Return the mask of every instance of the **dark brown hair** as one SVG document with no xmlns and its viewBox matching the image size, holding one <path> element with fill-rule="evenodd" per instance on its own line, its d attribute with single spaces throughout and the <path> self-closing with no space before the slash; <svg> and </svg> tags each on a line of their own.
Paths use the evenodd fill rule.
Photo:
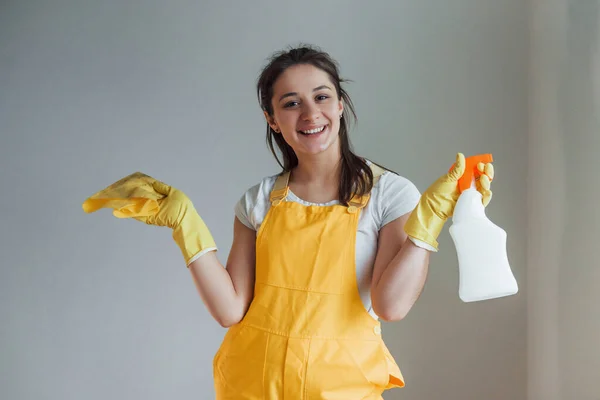
<svg viewBox="0 0 600 400">
<path fill-rule="evenodd" d="M 352 102 L 348 94 L 341 86 L 346 80 L 340 77 L 338 64 L 325 52 L 313 46 L 303 45 L 274 53 L 260 75 L 257 82 L 257 92 L 259 103 L 262 109 L 272 116 L 273 112 L 272 102 L 273 92 L 273 87 L 278 77 L 288 68 L 295 65 L 306 64 L 316 67 L 327 73 L 336 90 L 338 97 L 344 104 L 343 116 L 340 121 L 339 133 L 341 156 L 341 178 L 338 199 L 342 204 L 348 204 L 354 195 L 360 196 L 369 192 L 373 185 L 373 174 L 366 161 L 353 153 L 348 134 L 348 128 L 349 118 L 357 119 Z M 275 133 L 267 122 L 266 140 L 269 147 L 284 172 L 292 170 L 298 163 L 297 156 L 291 147 L 285 141 L 282 135 Z M 273 141 L 276 144 L 283 158 L 283 162 L 278 158 Z"/>
</svg>

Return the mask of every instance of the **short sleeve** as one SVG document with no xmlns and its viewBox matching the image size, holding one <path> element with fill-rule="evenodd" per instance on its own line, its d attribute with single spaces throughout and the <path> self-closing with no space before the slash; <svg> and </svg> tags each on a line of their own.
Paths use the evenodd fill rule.
<svg viewBox="0 0 600 400">
<path fill-rule="evenodd" d="M 393 221 L 403 215 L 413 210 L 416 206 L 421 197 L 421 193 L 413 183 L 408 179 L 391 172 L 387 172 L 381 176 L 379 183 L 379 192 L 378 213 L 380 217 L 380 228 Z"/>
<path fill-rule="evenodd" d="M 253 215 L 253 211 L 256 205 L 257 201 L 257 197 L 259 190 L 260 185 L 256 185 L 246 191 L 241 197 L 236 204 L 234 210 L 235 215 L 240 221 L 243 224 L 249 228 L 257 231 L 254 221 Z"/>
<path fill-rule="evenodd" d="M 381 191 L 379 205 L 379 211 L 381 218 L 380 228 L 411 211 L 416 207 L 421 197 L 421 193 L 411 181 L 401 176 L 388 172 L 380 178 Z M 417 239 L 410 237 L 411 241 L 418 246 L 434 252 L 437 250 L 431 246 Z"/>
</svg>

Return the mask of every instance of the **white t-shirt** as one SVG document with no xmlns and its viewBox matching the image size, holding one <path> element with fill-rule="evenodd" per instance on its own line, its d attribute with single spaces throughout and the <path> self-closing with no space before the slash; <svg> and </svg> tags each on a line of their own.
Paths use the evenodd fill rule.
<svg viewBox="0 0 600 400">
<path fill-rule="evenodd" d="M 379 319 L 371 307 L 370 289 L 380 229 L 388 223 L 413 210 L 420 199 L 420 192 L 412 182 L 405 178 L 389 171 L 385 171 L 372 189 L 369 202 L 363 209 L 359 218 L 355 255 L 357 282 L 361 299 L 367 311 L 376 319 Z M 247 190 L 235 206 L 235 215 L 243 224 L 257 232 L 271 205 L 269 200 L 277 175 L 273 175 L 265 178 L 259 183 Z M 293 201 L 306 205 L 317 205 L 326 206 L 340 203 L 336 200 L 326 203 L 309 203 L 299 198 L 290 190 L 285 201 Z"/>
</svg>

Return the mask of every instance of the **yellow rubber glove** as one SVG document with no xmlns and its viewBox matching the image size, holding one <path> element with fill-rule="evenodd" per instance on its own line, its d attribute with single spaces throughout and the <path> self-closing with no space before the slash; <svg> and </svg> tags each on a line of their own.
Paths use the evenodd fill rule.
<svg viewBox="0 0 600 400">
<path fill-rule="evenodd" d="M 490 203 L 492 197 L 491 184 L 495 173 L 494 168 L 492 163 L 485 163 L 481 162 L 477 164 L 477 168 L 480 174 L 476 179 L 476 187 L 478 191 L 482 194 L 482 202 L 485 207 Z"/>
<path fill-rule="evenodd" d="M 130 218 L 136 216 L 152 215 L 159 211 L 158 200 L 165 196 L 156 192 L 153 187 L 154 179 L 140 172 L 136 172 L 119 180 L 91 196 L 85 200 L 82 206 L 83 210 L 87 213 L 92 213 L 102 208 L 109 208 L 113 209 L 113 215 L 118 218 Z"/>
<path fill-rule="evenodd" d="M 465 172 L 466 163 L 463 153 L 457 153 L 456 162 L 449 172 L 442 176 L 427 189 L 422 195 L 419 202 L 411 214 L 405 225 L 404 229 L 409 237 L 426 243 L 437 250 L 439 245 L 437 239 L 445 223 L 452 215 L 460 193 L 458 182 Z M 478 163 L 477 168 L 480 174 L 476 179 L 476 188 L 481 193 L 484 206 L 488 205 L 492 196 L 492 192 L 490 188 L 494 175 L 493 165 L 489 163 Z"/>
<path fill-rule="evenodd" d="M 141 173 L 134 173 L 114 183 L 87 199 L 83 206 L 84 211 L 93 212 L 101 208 L 114 208 L 113 214 L 119 218 L 132 218 L 150 225 L 168 227 L 173 230 L 173 238 L 181 251 L 187 266 L 198 256 L 208 251 L 217 249 L 215 242 L 207 226 L 197 212 L 192 202 L 183 192 L 153 178 Z"/>
</svg>

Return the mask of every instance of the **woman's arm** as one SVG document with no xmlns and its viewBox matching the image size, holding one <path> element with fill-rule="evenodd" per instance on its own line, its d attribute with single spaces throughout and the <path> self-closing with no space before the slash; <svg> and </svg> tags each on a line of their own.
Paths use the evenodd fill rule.
<svg viewBox="0 0 600 400">
<path fill-rule="evenodd" d="M 380 231 L 377 255 L 374 268 L 371 292 L 373 309 L 382 319 L 390 321 L 400 320 L 406 316 L 420 295 L 427 276 L 430 250 L 415 245 L 408 235 L 428 247 L 433 251 L 437 251 L 437 239 L 446 221 L 452 214 L 460 194 L 458 183 L 466 168 L 465 156 L 461 153 L 457 153 L 456 160 L 450 171 L 439 178 L 423 193 L 416 207 L 410 212 L 385 225 Z M 477 163 L 478 175 L 476 185 L 477 189 L 482 195 L 482 202 L 484 206 L 488 205 L 492 195 L 490 185 L 494 177 L 494 169 L 492 163 Z"/>
<path fill-rule="evenodd" d="M 373 309 L 380 318 L 386 321 L 397 321 L 403 319 L 408 313 L 420 295 L 427 277 L 430 251 L 417 246 L 409 239 L 404 231 L 404 226 L 410 214 L 410 212 L 385 225 L 380 232 L 377 253 L 374 268 L 371 289 L 371 296 Z"/>
<path fill-rule="evenodd" d="M 226 267 L 224 267 L 218 259 L 215 250 L 207 253 L 190 263 L 189 267 L 196 287 L 204 303 L 215 320 L 224 327 L 228 327 L 237 323 L 241 320 L 247 311 L 253 295 L 255 272 L 255 250 L 256 232 L 242 224 L 236 217 L 234 223 L 234 236 Z"/>
</svg>

